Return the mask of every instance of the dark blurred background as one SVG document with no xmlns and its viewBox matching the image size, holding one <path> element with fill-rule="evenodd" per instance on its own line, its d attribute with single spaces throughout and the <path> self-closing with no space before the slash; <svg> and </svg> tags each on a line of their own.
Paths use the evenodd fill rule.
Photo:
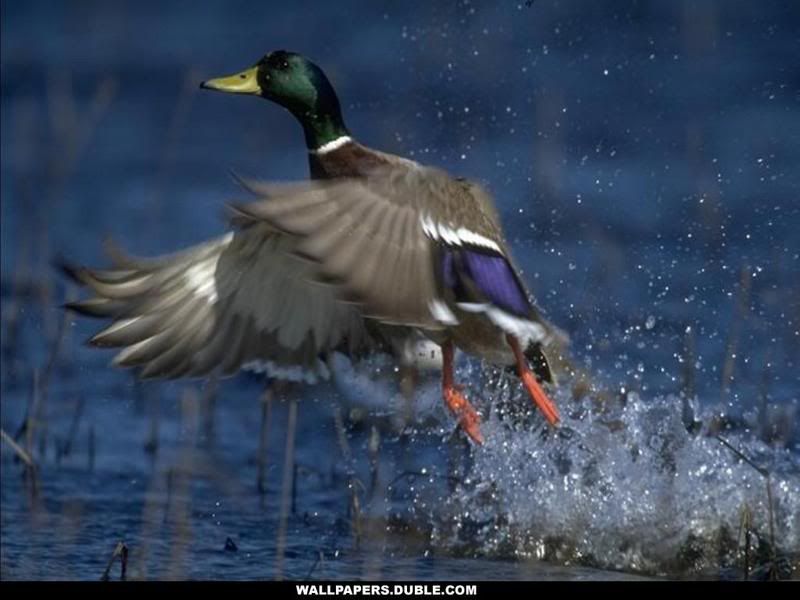
<svg viewBox="0 0 800 600">
<path fill-rule="evenodd" d="M 106 406 L 91 435 L 126 427 L 115 389 L 131 394 L 130 380 L 105 368 L 109 355 L 79 346 L 93 326 L 69 323 L 64 338 L 60 305 L 69 291 L 50 262 L 58 253 L 88 264 L 101 263 L 102 241 L 108 235 L 137 256 L 171 252 L 224 231 L 223 204 L 239 193 L 228 171 L 277 180 L 307 177 L 306 157 L 300 129 L 287 112 L 264 101 L 200 92 L 201 79 L 236 72 L 275 48 L 307 54 L 327 72 L 339 94 L 351 132 L 364 143 L 480 180 L 494 192 L 518 261 L 544 312 L 571 336 L 573 358 L 607 385 L 651 395 L 683 392 L 726 415 L 779 414 L 771 439 L 796 449 L 800 374 L 800 3 L 775 0 L 578 1 L 554 0 L 483 2 L 13 1 L 2 1 L 1 125 L 3 402 L 2 427 L 12 433 L 23 419 L 36 381 L 43 379 L 73 404 L 52 410 L 68 433 L 77 402 Z M 258 410 L 241 401 L 239 420 L 258 420 Z M 23 561 L 14 563 L 15 573 L 50 573 Z M 9 503 L 8 466 L 4 458 L 3 508 Z M 85 576 L 66 558 L 57 572 Z M 51 367 L 55 354 L 71 359 L 64 371 Z M 237 388 L 254 397 L 259 386 L 246 380 Z M 13 554 L 4 526 L 4 569 Z M 147 438 L 148 419 L 140 414 L 138 431 Z M 179 393 L 166 385 L 173 410 Z M 115 454 L 113 470 L 124 474 Z"/>
</svg>

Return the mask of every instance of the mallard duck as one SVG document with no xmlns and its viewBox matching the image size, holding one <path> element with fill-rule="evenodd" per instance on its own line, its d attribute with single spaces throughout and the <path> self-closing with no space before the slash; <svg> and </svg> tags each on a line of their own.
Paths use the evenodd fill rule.
<svg viewBox="0 0 800 600">
<path fill-rule="evenodd" d="M 89 340 L 95 346 L 121 348 L 113 364 L 138 368 L 143 378 L 203 377 L 211 374 L 232 375 L 242 368 L 256 368 L 278 378 L 311 382 L 330 376 L 325 357 L 336 350 L 354 356 L 378 350 L 395 351 L 412 335 L 420 333 L 441 346 L 443 399 L 471 439 L 481 444 L 480 417 L 453 378 L 455 347 L 499 365 L 513 365 L 532 400 L 552 425 L 559 423 L 559 412 L 538 381 L 554 382 L 544 349 L 555 330 L 540 315 L 512 260 L 493 201 L 480 185 L 408 159 L 372 149 L 357 142 L 346 128 L 335 89 L 319 67 L 299 54 L 280 50 L 270 53 L 241 73 L 202 82 L 201 88 L 268 99 L 288 109 L 303 126 L 312 180 L 288 185 L 241 181 L 258 199 L 234 205 L 233 232 L 173 255 L 151 259 L 131 258 L 118 251 L 111 252 L 113 268 L 100 270 L 67 266 L 68 274 L 94 292 L 94 297 L 68 305 L 82 314 L 113 319 L 112 324 Z"/>
</svg>

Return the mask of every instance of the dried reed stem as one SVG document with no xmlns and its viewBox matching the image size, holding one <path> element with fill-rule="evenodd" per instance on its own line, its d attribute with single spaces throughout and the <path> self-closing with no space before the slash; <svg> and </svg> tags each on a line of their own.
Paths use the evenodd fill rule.
<svg viewBox="0 0 800 600">
<path fill-rule="evenodd" d="M 110 557 L 106 567 L 101 577 L 101 581 L 108 581 L 110 576 L 110 572 L 113 565 L 116 560 L 120 560 L 120 581 L 126 580 L 128 556 L 128 549 L 124 541 L 119 541 L 116 545 Z"/>
<path fill-rule="evenodd" d="M 371 429 L 368 445 L 368 453 L 370 465 L 370 484 L 368 496 L 370 503 L 374 496 L 378 487 L 380 475 L 379 471 L 380 459 L 380 434 L 377 428 L 373 425 Z"/>
<path fill-rule="evenodd" d="M 94 425 L 90 425 L 88 432 L 87 451 L 87 459 L 88 463 L 87 465 L 89 470 L 93 471 L 95 463 L 96 449 L 96 443 Z"/>
<path fill-rule="evenodd" d="M 0 429 L 0 439 L 8 445 L 28 468 L 35 470 L 36 466 L 30 454 L 16 442 L 4 430 Z"/>
<path fill-rule="evenodd" d="M 726 345 L 725 357 L 722 370 L 721 389 L 721 399 L 724 400 L 729 390 L 734 377 L 736 357 L 742 326 L 749 313 L 749 301 L 752 279 L 750 267 L 746 265 L 741 268 L 740 280 L 735 312 L 732 320 Z"/>
<path fill-rule="evenodd" d="M 732 451 L 735 455 L 759 473 L 765 480 L 767 499 L 768 521 L 770 533 L 770 549 L 774 563 L 776 557 L 775 532 L 773 497 L 771 487 L 771 474 L 767 469 L 758 465 L 754 462 L 741 451 L 736 448 L 718 434 L 717 439 L 727 448 Z"/>
<path fill-rule="evenodd" d="M 84 413 L 85 399 L 81 397 L 73 414 L 66 440 L 61 445 L 57 447 L 57 460 L 67 457 L 71 454 L 73 444 L 82 418 Z"/>
<path fill-rule="evenodd" d="M 273 387 L 268 382 L 261 397 L 261 423 L 259 437 L 259 443 L 257 459 L 257 489 L 259 493 L 263 495 L 266 491 L 266 475 L 267 455 L 269 440 L 269 432 L 271 428 L 272 412 L 272 403 L 274 395 Z"/>
<path fill-rule="evenodd" d="M 287 430 L 280 510 L 279 527 L 277 533 L 275 579 L 282 581 L 284 564 L 289 511 L 293 480 L 295 440 L 298 407 L 296 398 L 292 397 L 289 402 L 289 408 L 287 420 Z"/>
<path fill-rule="evenodd" d="M 212 444 L 214 440 L 215 430 L 215 426 L 216 403 L 218 395 L 218 379 L 215 373 L 207 383 L 202 396 L 203 420 L 203 437 L 206 444 Z"/>
</svg>

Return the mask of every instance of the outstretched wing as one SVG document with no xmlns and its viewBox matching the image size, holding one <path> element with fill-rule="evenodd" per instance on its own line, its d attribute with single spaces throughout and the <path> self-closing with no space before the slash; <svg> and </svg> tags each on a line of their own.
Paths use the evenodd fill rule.
<svg viewBox="0 0 800 600">
<path fill-rule="evenodd" d="M 338 285 L 344 298 L 361 304 L 365 315 L 387 322 L 436 329 L 458 324 L 456 309 L 484 313 L 502 329 L 529 339 L 542 339 L 544 331 L 526 290 L 511 263 L 496 213 L 487 194 L 472 182 L 456 179 L 437 169 L 404 166 L 378 168 L 364 178 L 282 185 L 244 182 L 249 189 L 265 199 L 236 207 L 240 219 L 264 222 L 301 239 L 294 252 L 317 263 L 323 280 Z"/>
<path fill-rule="evenodd" d="M 70 308 L 91 316 L 113 318 L 112 324 L 89 340 L 96 346 L 122 348 L 113 361 L 121 367 L 140 367 L 142 378 L 200 377 L 213 373 L 231 375 L 243 367 L 251 367 L 284 379 L 312 381 L 329 375 L 320 355 L 339 348 L 354 354 L 374 344 L 357 307 L 339 301 L 331 289 L 310 282 L 314 266 L 292 255 L 297 240 L 279 233 L 265 224 L 252 224 L 242 229 L 171 256 L 150 259 L 134 259 L 116 255 L 112 269 L 68 268 L 72 277 L 94 291 L 94 297 L 71 304 Z"/>
<path fill-rule="evenodd" d="M 442 327 L 431 315 L 429 305 L 436 297 L 433 248 L 419 224 L 419 210 L 401 195 L 384 195 L 359 178 L 283 186 L 264 184 L 247 184 L 252 191 L 270 199 L 236 207 L 240 218 L 248 218 L 256 222 L 266 222 L 300 239 L 294 252 L 320 265 L 319 276 L 326 282 L 337 284 L 343 299 L 361 304 L 365 314 L 384 322 L 433 328 Z"/>
</svg>

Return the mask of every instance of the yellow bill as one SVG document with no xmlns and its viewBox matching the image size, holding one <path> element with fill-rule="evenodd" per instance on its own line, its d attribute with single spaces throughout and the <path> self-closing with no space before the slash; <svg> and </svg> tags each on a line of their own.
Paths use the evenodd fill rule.
<svg viewBox="0 0 800 600">
<path fill-rule="evenodd" d="M 257 68 L 255 66 L 246 70 L 236 74 L 218 78 L 210 79 L 201 83 L 201 88 L 215 90 L 228 93 L 260 95 L 261 89 L 257 77 Z"/>
</svg>

